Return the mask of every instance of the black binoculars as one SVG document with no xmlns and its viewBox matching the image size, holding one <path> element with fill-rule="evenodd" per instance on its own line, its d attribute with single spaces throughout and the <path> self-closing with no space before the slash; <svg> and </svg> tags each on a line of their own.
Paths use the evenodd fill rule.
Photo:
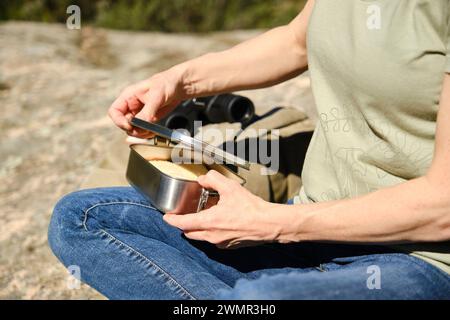
<svg viewBox="0 0 450 320">
<path fill-rule="evenodd" d="M 225 122 L 232 123 L 240 122 L 244 126 L 251 122 L 255 114 L 254 104 L 249 98 L 233 94 L 223 94 L 219 95 L 192 99 L 183 102 L 179 105 L 166 117 L 160 120 L 158 123 L 170 129 L 182 129 L 187 130 L 193 137 L 194 133 L 194 121 L 202 121 L 202 125 Z"/>
</svg>

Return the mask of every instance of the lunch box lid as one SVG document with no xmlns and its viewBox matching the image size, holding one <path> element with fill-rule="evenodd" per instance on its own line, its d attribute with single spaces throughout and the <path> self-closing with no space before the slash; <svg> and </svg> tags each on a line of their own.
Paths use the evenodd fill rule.
<svg viewBox="0 0 450 320">
<path fill-rule="evenodd" d="M 195 151 L 202 152 L 203 155 L 209 158 L 216 163 L 234 165 L 249 170 L 250 166 L 249 162 L 212 145 L 198 139 L 194 138 L 179 131 L 170 129 L 155 123 L 151 123 L 138 118 L 134 118 L 130 121 L 132 125 L 141 129 L 152 132 L 159 136 L 169 140 L 175 143 L 179 143 Z"/>
</svg>

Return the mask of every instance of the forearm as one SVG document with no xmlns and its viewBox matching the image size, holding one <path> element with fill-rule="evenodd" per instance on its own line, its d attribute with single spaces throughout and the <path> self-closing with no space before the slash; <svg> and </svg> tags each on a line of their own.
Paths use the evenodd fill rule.
<svg viewBox="0 0 450 320">
<path fill-rule="evenodd" d="M 318 204 L 279 207 L 278 209 L 284 222 L 285 231 L 280 232 L 281 242 L 300 241 L 323 241 L 377 243 L 430 242 L 439 241 L 446 241 L 450 239 L 450 200 L 447 192 L 437 187 L 426 178 L 422 177 L 396 186 L 380 190 L 357 198 Z"/>
<path fill-rule="evenodd" d="M 241 90 L 262 88 L 274 85 L 294 77 L 306 70 L 308 64 L 306 42 L 308 24 L 314 4 L 314 0 L 309 0 L 300 14 L 288 25 L 274 29 L 225 51 L 207 54 L 176 66 L 172 69 L 180 75 L 181 83 L 187 98 Z"/>
<path fill-rule="evenodd" d="M 291 26 L 284 26 L 272 30 L 223 52 L 211 53 L 185 63 L 178 67 L 183 69 L 183 83 L 189 96 L 199 96 L 240 90 L 261 88 L 273 85 L 296 76 L 307 68 L 306 48 L 302 48 L 298 43 L 294 33 L 290 30 Z"/>
</svg>

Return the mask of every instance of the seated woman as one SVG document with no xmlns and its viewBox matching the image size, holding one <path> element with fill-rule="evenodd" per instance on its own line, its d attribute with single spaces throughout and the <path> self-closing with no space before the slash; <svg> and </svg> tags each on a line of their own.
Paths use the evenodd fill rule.
<svg viewBox="0 0 450 320">
<path fill-rule="evenodd" d="M 450 138 L 450 75 L 449 4 L 447 0 L 344 1 L 326 0 L 310 0 L 300 14 L 288 25 L 277 28 L 224 52 L 212 53 L 181 64 L 125 89 L 111 106 L 109 113 L 115 124 L 133 136 L 144 137 L 144 132 L 131 126 L 129 120 L 134 116 L 154 122 L 168 113 L 181 101 L 192 97 L 271 86 L 310 70 L 313 90 L 320 118 L 309 148 L 302 175 L 304 186 L 292 205 L 267 203 L 236 183 L 213 171 L 199 178 L 199 183 L 220 193 L 221 199 L 218 205 L 197 214 L 164 215 L 132 188 L 114 188 L 79 191 L 64 197 L 56 206 L 49 228 L 49 244 L 64 265 L 80 266 L 82 280 L 109 298 L 118 299 L 450 299 Z"/>
</svg>

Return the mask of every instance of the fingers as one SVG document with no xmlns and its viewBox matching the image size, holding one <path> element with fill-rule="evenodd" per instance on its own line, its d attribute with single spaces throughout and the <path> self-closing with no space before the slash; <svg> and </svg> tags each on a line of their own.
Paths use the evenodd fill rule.
<svg viewBox="0 0 450 320">
<path fill-rule="evenodd" d="M 216 190 L 220 195 L 224 195 L 229 193 L 233 191 L 240 186 L 238 182 L 228 178 L 218 172 L 214 170 L 210 170 L 206 175 L 198 177 L 198 183 L 205 188 L 208 189 Z"/>
<path fill-rule="evenodd" d="M 127 108 L 127 104 L 126 100 L 121 97 L 117 98 L 119 99 L 116 99 L 110 108 L 108 112 L 108 114 L 112 121 L 120 128 L 126 131 L 132 130 L 133 128 L 126 116 L 128 107 Z"/>
<path fill-rule="evenodd" d="M 206 237 L 207 233 L 204 231 L 192 231 L 190 232 L 186 232 L 184 233 L 187 238 L 192 240 L 201 241 L 206 241 Z"/>
<path fill-rule="evenodd" d="M 155 134 L 151 132 L 139 128 L 133 127 L 132 130 L 127 131 L 128 136 L 134 137 L 142 139 L 149 139 L 155 136 Z"/>
<path fill-rule="evenodd" d="M 148 92 L 140 97 L 141 101 L 145 104 L 141 111 L 136 115 L 136 117 L 146 121 L 155 122 L 157 121 L 156 115 L 158 110 L 165 105 L 165 98 L 161 90 L 152 90 L 152 93 Z"/>
<path fill-rule="evenodd" d="M 187 214 L 183 215 L 169 214 L 165 214 L 163 217 L 164 221 L 173 226 L 184 231 L 191 231 L 204 230 L 208 227 L 210 219 L 209 215 L 204 212 L 203 213 Z"/>
<path fill-rule="evenodd" d="M 119 96 L 112 104 L 109 109 L 108 113 L 113 122 L 120 128 L 128 132 L 133 130 L 133 126 L 130 124 L 130 120 L 136 112 L 136 110 L 140 110 L 142 106 L 138 99 L 134 96 L 136 88 L 135 86 L 129 86 L 121 92 Z"/>
<path fill-rule="evenodd" d="M 158 109 L 163 106 L 165 102 L 165 96 L 161 93 L 165 90 L 152 90 L 151 95 L 149 90 L 150 86 L 149 82 L 142 82 L 128 87 L 127 87 L 113 103 L 110 108 L 108 113 L 113 122 L 120 128 L 127 132 L 129 135 L 142 138 L 147 138 L 152 136 L 152 134 L 142 129 L 133 127 L 131 124 L 131 119 L 136 116 L 144 120 L 153 122 L 156 121 L 155 115 Z"/>
<path fill-rule="evenodd" d="M 181 102 L 181 101 L 176 100 L 158 109 L 155 115 L 155 117 L 157 120 L 158 121 L 163 118 L 175 109 Z"/>
</svg>

